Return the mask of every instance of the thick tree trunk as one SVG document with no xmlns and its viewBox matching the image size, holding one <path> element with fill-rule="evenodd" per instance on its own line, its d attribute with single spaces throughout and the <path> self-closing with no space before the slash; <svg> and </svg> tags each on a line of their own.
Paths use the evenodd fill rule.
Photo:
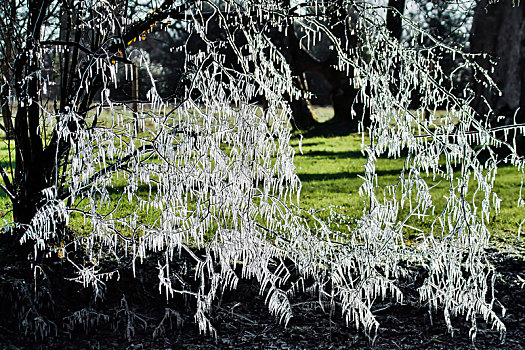
<svg viewBox="0 0 525 350">
<path fill-rule="evenodd" d="M 343 123 L 349 125 L 349 131 L 357 131 L 359 119 L 362 115 L 363 111 L 362 104 L 358 103 L 354 103 L 357 97 L 358 91 L 347 84 L 341 84 L 336 86 L 331 90 L 331 95 L 334 112 L 333 123 L 339 124 Z M 357 117 L 354 121 L 351 116 L 352 109 L 353 109 Z M 369 124 L 365 116 L 364 125 L 366 128 Z"/>
<path fill-rule="evenodd" d="M 520 8 L 514 6 L 512 0 L 502 0 L 497 3 L 489 4 L 487 0 L 479 0 L 475 8 L 470 40 L 470 48 L 472 53 L 487 53 L 489 57 L 478 56 L 477 61 L 489 74 L 501 91 L 501 95 L 493 88 L 488 88 L 483 84 L 484 78 L 473 79 L 475 96 L 472 105 L 476 111 L 480 120 L 489 122 L 492 126 L 511 123 L 515 111 L 520 105 L 523 78 L 520 64 L 522 60 L 521 53 L 522 49 L 524 16 L 523 12 L 524 4 L 519 4 Z M 496 116 L 504 116 L 504 119 L 496 124 Z M 496 61 L 496 66 L 491 65 L 490 60 Z M 490 71 L 490 67 L 494 67 L 494 72 Z"/>
<path fill-rule="evenodd" d="M 299 45 L 290 47 L 294 53 L 296 70 L 303 72 L 314 72 L 327 81 L 332 87 L 330 94 L 334 111 L 334 115 L 329 124 L 336 124 L 345 128 L 346 131 L 357 131 L 359 119 L 352 119 L 351 116 L 352 107 L 358 117 L 361 117 L 363 111 L 362 104 L 355 101 L 359 90 L 350 85 L 349 78 L 345 72 L 341 72 L 332 66 L 330 61 L 321 62 L 312 57 L 309 53 L 300 48 Z M 365 116 L 364 125 L 368 126 L 368 120 Z"/>
<path fill-rule="evenodd" d="M 392 39 L 400 43 L 402 36 L 402 17 L 404 13 L 405 7 L 405 0 L 389 0 L 388 4 L 388 8 L 386 22 L 386 27 Z M 392 95 L 396 95 L 399 93 L 400 77 L 400 63 L 398 59 L 394 64 L 392 73 L 393 77 L 392 81 L 390 84 L 389 88 Z"/>
<path fill-rule="evenodd" d="M 303 98 L 299 98 L 290 102 L 290 107 L 292 111 L 293 121 L 292 125 L 294 129 L 299 130 L 306 130 L 318 124 L 318 122 L 314 119 L 312 111 L 309 104 L 307 100 Z"/>
<path fill-rule="evenodd" d="M 11 75 L 10 68 L 7 63 L 8 59 L 12 59 L 12 49 L 11 44 L 6 42 L 5 54 L 6 56 L 2 65 L 2 73 L 5 80 L 2 85 L 3 85 L 0 89 L 0 104 L 2 107 L 2 116 L 4 124 L 4 130 L 6 134 L 6 139 L 12 139 L 14 136 L 14 128 L 13 126 L 11 109 L 9 103 L 9 85 L 11 81 Z"/>
<path fill-rule="evenodd" d="M 286 31 L 285 46 L 285 53 L 291 72 L 294 77 L 294 83 L 296 87 L 305 93 L 306 91 L 304 81 L 304 71 L 300 65 L 300 59 L 299 55 L 300 45 L 296 35 L 293 21 L 289 21 Z M 296 99 L 289 97 L 290 101 L 290 107 L 292 111 L 293 118 L 293 122 L 292 124 L 295 129 L 308 129 L 318 124 L 313 115 L 313 112 L 307 100 L 303 97 Z M 290 6 L 290 2 L 287 0 L 284 4 L 288 9 Z"/>
<path fill-rule="evenodd" d="M 50 187 L 47 180 L 43 174 L 45 172 L 40 168 L 38 164 L 34 164 L 31 168 L 25 168 L 24 175 L 28 180 L 21 183 L 22 187 L 18 194 L 18 196 L 13 203 L 13 213 L 14 221 L 20 224 L 29 224 L 39 209 L 46 201 L 43 191 Z"/>
<path fill-rule="evenodd" d="M 326 62 L 317 68 L 317 72 L 326 78 L 328 82 L 332 85 L 331 95 L 334 111 L 333 124 L 339 125 L 349 131 L 357 131 L 359 122 L 362 120 L 365 128 L 369 125 L 369 116 L 364 113 L 364 109 L 362 104 L 355 101 L 360 90 L 353 87 L 350 83 L 349 77 L 353 76 L 354 72 L 350 71 L 348 76 L 345 72 L 337 71 L 333 67 L 338 61 L 337 53 L 333 52 Z M 348 23 L 349 12 L 344 2 L 340 0 L 334 0 L 329 8 L 330 18 L 328 24 L 333 35 L 341 40 L 342 47 L 357 47 L 357 37 L 351 33 Z M 356 118 L 352 118 L 352 109 L 355 112 Z"/>
<path fill-rule="evenodd" d="M 293 23 L 290 23 L 287 30 L 286 49 L 289 63 L 293 74 L 297 77 L 296 84 L 304 90 L 304 72 L 314 72 L 326 80 L 332 87 L 330 94 L 334 111 L 334 116 L 329 123 L 331 129 L 335 123 L 339 131 L 357 131 L 360 119 L 363 115 L 362 103 L 357 103 L 356 98 L 359 90 L 350 85 L 350 76 L 354 73 L 347 74 L 334 68 L 338 62 L 338 53 L 332 51 L 326 59 L 322 61 L 315 58 L 302 48 L 296 35 Z M 343 47 L 356 47 L 355 36 L 351 35 L 347 27 L 348 12 L 344 3 L 340 0 L 336 0 L 331 3 L 329 11 L 330 15 L 330 29 L 333 35 L 341 40 Z M 291 103 L 294 118 L 297 128 L 307 128 L 314 126 L 325 128 L 314 119 L 308 101 L 301 99 Z M 365 115 L 364 120 L 365 127 L 369 124 L 369 117 Z M 352 119 L 352 108 L 356 112 L 357 118 Z M 289 0 L 284 0 L 284 6 L 289 6 Z"/>
<path fill-rule="evenodd" d="M 401 39 L 402 33 L 402 17 L 400 17 L 404 14 L 405 4 L 406 0 L 389 0 L 388 5 L 389 9 L 387 13 L 387 18 L 386 23 L 387 29 L 392 37 L 398 41 L 402 40 Z"/>
<path fill-rule="evenodd" d="M 15 144 L 15 168 L 14 177 L 10 186 L 14 189 L 12 199 L 14 220 L 18 225 L 16 239 L 25 231 L 39 209 L 43 206 L 46 201 L 44 190 L 50 187 L 50 184 L 54 183 L 55 169 L 56 165 L 54 161 L 56 153 L 45 154 L 40 129 L 40 107 L 37 101 L 39 101 L 40 88 L 38 79 L 26 79 L 26 77 L 35 76 L 40 71 L 39 62 L 30 54 L 36 42 L 30 37 L 25 42 L 27 49 L 17 56 L 14 65 L 14 76 L 16 97 L 18 106 L 15 118 L 14 134 Z M 39 37 L 43 17 L 41 12 L 49 3 L 30 2 L 28 27 L 34 34 L 35 39 Z M 22 247 L 18 258 L 27 259 L 27 253 Z"/>
<path fill-rule="evenodd" d="M 514 124 L 525 123 L 525 67 L 523 47 L 524 42 L 525 6 L 523 2 L 518 6 L 514 6 L 512 0 L 503 0 L 497 3 L 491 3 L 487 0 L 479 0 L 475 9 L 470 41 L 471 53 L 487 53 L 489 57 L 477 56 L 477 63 L 486 70 L 502 93 L 499 93 L 496 88 L 487 87 L 483 83 L 486 79 L 474 77 L 474 84 L 473 88 L 475 95 L 472 105 L 476 112 L 479 120 L 490 127 L 509 126 L 509 130 L 498 132 L 496 136 L 511 145 L 516 141 L 518 153 L 525 154 L 525 139 L 517 130 L 510 128 Z M 501 157 L 508 156 L 509 150 L 504 147 L 497 150 Z M 495 65 L 489 61 L 495 61 Z"/>
</svg>

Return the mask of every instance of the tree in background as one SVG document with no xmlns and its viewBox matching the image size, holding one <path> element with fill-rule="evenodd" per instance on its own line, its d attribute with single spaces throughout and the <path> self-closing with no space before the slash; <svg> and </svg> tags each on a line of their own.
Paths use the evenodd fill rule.
<svg viewBox="0 0 525 350">
<path fill-rule="evenodd" d="M 422 48 L 427 48 L 434 47 L 434 40 L 438 40 L 448 46 L 465 52 L 469 52 L 468 37 L 473 9 L 473 2 L 469 2 L 442 0 L 429 2 L 417 0 L 413 2 L 406 16 L 421 25 L 432 37 L 419 37 L 415 34 L 410 37 L 406 37 L 405 41 Z M 443 74 L 450 78 L 445 82 L 446 88 L 458 97 L 462 97 L 466 88 L 471 81 L 471 70 L 464 64 L 465 60 L 463 56 L 457 55 L 453 52 L 449 50 L 442 50 L 436 58 L 436 64 L 440 64 Z M 412 103 L 414 108 L 419 108 L 421 105 L 420 97 L 415 95 Z M 433 112 L 434 108 L 441 109 L 447 108 L 444 106 L 429 106 L 428 113 Z M 480 79 L 480 84 L 485 80 Z"/>
<path fill-rule="evenodd" d="M 354 14 L 355 9 L 346 2 L 337 0 L 330 3 L 326 8 L 327 13 L 325 17 L 321 18 L 319 23 L 313 23 L 300 18 L 292 23 L 288 35 L 288 62 L 294 69 L 294 75 L 303 80 L 300 85 L 304 87 L 308 85 L 305 80 L 306 72 L 314 73 L 326 81 L 330 86 L 329 97 L 334 110 L 334 115 L 329 124 L 321 126 L 313 118 L 312 113 L 292 113 L 299 127 L 303 126 L 308 127 L 315 126 L 319 129 L 326 129 L 330 132 L 336 131 L 345 133 L 358 130 L 358 123 L 363 122 L 366 127 L 369 123 L 369 117 L 365 112 L 361 103 L 357 98 L 360 87 L 350 82 L 350 78 L 353 74 L 353 67 L 346 71 L 338 68 L 339 52 L 333 49 L 336 44 L 349 49 L 357 49 L 358 44 L 358 38 L 352 31 L 352 20 L 356 18 Z M 316 6 L 305 6 L 306 13 L 315 14 Z M 318 38 L 313 37 L 312 32 L 318 33 Z"/>
<path fill-rule="evenodd" d="M 11 75 L 11 71 L 8 65 L 13 59 L 13 51 L 11 42 L 8 40 L 2 40 L 0 43 L 0 55 L 2 60 L 1 71 L 2 77 L 0 81 L 0 103 L 3 122 L 2 128 L 6 135 L 6 138 L 9 139 L 13 137 L 14 127 L 13 127 L 11 111 L 9 104 L 10 102 L 9 98 L 10 98 L 9 92 L 12 87 L 8 85 L 12 83 Z M 4 9 L 0 18 L 0 32 L 3 38 L 10 38 L 18 35 L 15 31 L 16 23 L 15 25 L 16 16 L 13 15 L 14 1 L 6 1 L 3 5 Z"/>
<path fill-rule="evenodd" d="M 473 106 L 482 121 L 494 127 L 505 125 L 510 125 L 524 122 L 523 113 L 525 105 L 525 78 L 524 61 L 525 57 L 523 53 L 524 43 L 524 7 L 522 3 L 518 5 L 511 1 L 501 1 L 494 4 L 481 0 L 476 2 L 476 7 L 474 11 L 470 40 L 470 48 L 472 53 L 478 54 L 476 60 L 488 74 L 495 84 L 490 86 L 475 78 L 473 88 L 475 95 L 473 102 Z M 520 111 L 515 115 L 519 106 Z"/>
<path fill-rule="evenodd" d="M 406 2 L 405 0 L 389 0 L 388 5 L 386 23 L 387 28 L 391 34 L 391 36 L 399 41 L 401 40 L 402 36 L 403 27 L 402 18 L 405 12 Z"/>
<path fill-rule="evenodd" d="M 444 51 L 463 57 L 465 66 L 478 71 L 479 67 L 465 52 L 448 46 L 406 17 L 401 22 L 412 37 L 425 37 L 434 44 L 425 48 L 402 44 L 387 25 L 384 8 L 373 3 L 346 0 L 289 2 L 276 1 L 164 1 L 154 8 L 139 1 L 32 0 L 25 2 L 14 1 L 3 7 L 1 17 L 10 19 L 18 36 L 2 38 L 12 43 L 9 90 L 15 122 L 12 161 L 2 168 L 3 189 L 13 204 L 13 222 L 7 222 L 1 240 L 2 291 L 21 328 L 44 337 L 64 328 L 69 329 L 98 322 L 110 322 L 111 316 L 95 311 L 105 297 L 106 286 L 126 271 L 138 271 L 141 262 L 155 262 L 158 288 L 168 299 L 179 295 L 195 299 L 195 320 L 203 332 L 215 332 L 208 315 L 219 292 L 236 287 L 240 277 L 257 279 L 271 313 L 285 324 L 293 314 L 289 299 L 300 290 L 314 291 L 322 304 L 337 305 L 346 321 L 360 327 L 372 337 L 379 325 L 372 311 L 375 300 L 388 298 L 399 303 L 404 297 L 397 284 L 400 277 L 409 277 L 413 261 L 426 272 L 417 292 L 430 309 L 440 308 L 451 332 L 451 317 L 463 314 L 471 324 L 471 336 L 475 338 L 478 316 L 503 333 L 505 329 L 489 298 L 494 273 L 484 254 L 489 239 L 488 218 L 498 209 L 499 200 L 493 189 L 499 161 L 490 147 L 499 142 L 493 131 L 480 122 L 466 100 L 455 96 L 446 88 L 450 78 L 436 62 Z M 355 103 L 360 104 L 370 126 L 361 148 L 367 157 L 359 193 L 365 198 L 363 214 L 349 231 L 340 231 L 296 204 L 301 192 L 290 144 L 291 99 L 305 97 L 298 83 L 301 59 L 288 57 L 272 40 L 268 26 L 288 34 L 287 48 L 294 49 L 292 23 L 299 22 L 305 33 L 297 38 L 306 51 L 324 34 L 332 44 L 327 66 L 343 83 L 354 87 L 352 100 L 333 99 L 343 114 L 356 116 Z M 155 27 L 169 26 L 179 20 L 189 34 L 179 92 L 168 99 L 160 94 L 151 67 L 143 65 L 149 79 L 148 106 L 135 118 L 125 103 L 111 98 L 111 91 L 123 83 L 118 77 L 121 68 L 126 79 L 133 79 L 128 47 L 148 36 Z M 376 167 L 377 159 L 402 156 L 407 160 L 397 182 L 379 195 Z M 77 284 L 82 302 L 65 305 L 59 299 L 64 276 Z M 446 205 L 438 213 L 430 189 L 437 178 L 450 185 Z M 431 228 L 421 228 L 417 246 L 407 245 L 404 232 L 422 217 L 432 216 Z M 113 317 L 126 314 L 126 336 L 131 336 L 136 317 L 123 296 L 120 310 Z M 184 280 L 178 261 L 183 254 L 192 264 L 193 285 Z M 423 117 L 422 108 L 447 107 L 447 118 Z M 420 96 L 423 107 L 415 112 L 408 107 L 414 94 Z M 512 164 L 523 165 L 512 144 L 508 144 Z M 486 149 L 489 159 L 480 163 L 477 155 Z M 262 95 L 266 101 L 264 109 L 253 103 Z M 481 204 L 467 194 L 474 187 Z M 340 216 L 335 212 L 329 222 L 338 222 Z M 56 101 L 47 91 L 56 88 Z"/>
</svg>

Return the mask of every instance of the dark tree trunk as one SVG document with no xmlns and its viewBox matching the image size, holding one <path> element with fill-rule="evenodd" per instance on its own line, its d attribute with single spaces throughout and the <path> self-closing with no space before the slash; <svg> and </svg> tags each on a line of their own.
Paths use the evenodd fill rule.
<svg viewBox="0 0 525 350">
<path fill-rule="evenodd" d="M 286 30 L 286 36 L 284 40 L 285 57 L 286 57 L 293 76 L 293 81 L 295 86 L 304 93 L 306 92 L 304 80 L 304 71 L 300 65 L 300 58 L 299 56 L 300 44 L 295 32 L 294 24 L 294 20 L 289 20 Z M 308 129 L 318 124 L 313 115 L 313 112 L 309 103 L 304 97 L 294 98 L 288 95 L 287 98 L 290 102 L 290 107 L 292 111 L 293 121 L 292 126 L 296 129 L 303 130 Z M 290 0 L 285 0 L 283 4 L 285 8 L 290 8 Z"/>
<path fill-rule="evenodd" d="M 14 129 L 12 119 L 11 107 L 9 103 L 9 87 L 11 83 L 11 71 L 8 62 L 13 59 L 13 49 L 10 40 L 5 40 L 4 60 L 1 65 L 2 69 L 2 73 L 4 80 L 0 89 L 0 103 L 2 107 L 2 116 L 4 124 L 4 129 L 7 139 L 12 139 L 14 136 Z M 6 31 L 7 38 L 12 38 L 14 34 L 13 21 L 2 21 L 2 29 Z M 12 12 L 14 9 L 14 5 L 12 5 Z"/>
<path fill-rule="evenodd" d="M 9 105 L 9 102 L 8 95 L 4 89 L 0 92 L 0 103 L 2 107 L 3 128 L 5 132 L 7 140 L 8 139 L 12 139 L 14 136 L 14 126 L 13 128 L 11 109 Z"/>
<path fill-rule="evenodd" d="M 308 102 L 305 98 L 298 98 L 300 99 L 295 99 L 290 102 L 290 106 L 292 113 L 293 121 L 292 125 L 294 129 L 299 130 L 306 130 L 318 124 L 313 115 L 312 110 Z"/>
<path fill-rule="evenodd" d="M 473 81 L 475 96 L 472 105 L 481 121 L 486 121 L 493 126 L 512 123 L 512 119 L 515 111 L 523 103 L 520 103 L 522 93 L 523 67 L 521 54 L 522 50 L 524 16 L 523 11 L 524 5 L 520 4 L 518 9 L 511 0 L 504 0 L 490 5 L 487 0 L 479 0 L 475 8 L 470 40 L 470 48 L 472 53 L 488 53 L 488 57 L 478 56 L 477 61 L 489 74 L 501 91 L 501 95 L 493 88 L 487 88 L 483 83 L 486 79 L 474 77 Z M 496 116 L 504 116 L 503 120 L 496 123 Z M 497 64 L 493 66 L 489 60 L 494 60 Z M 494 66 L 494 72 L 489 71 Z M 490 112 L 489 106 L 494 111 Z"/>
<path fill-rule="evenodd" d="M 331 123 L 347 127 L 349 131 L 357 131 L 359 122 L 363 117 L 363 123 L 365 127 L 369 125 L 368 115 L 363 115 L 364 110 L 362 105 L 356 101 L 359 90 L 354 88 L 350 83 L 349 78 L 354 74 L 353 71 L 349 72 L 350 77 L 344 72 L 338 71 L 332 68 L 338 61 L 337 54 L 334 52 L 325 63 L 319 67 L 318 73 L 326 77 L 332 86 L 331 97 L 334 110 L 334 116 Z M 333 35 L 341 40 L 342 47 L 357 47 L 357 37 L 351 33 L 348 24 L 348 20 L 349 14 L 344 2 L 340 0 L 332 1 L 329 11 L 330 16 L 329 23 L 330 30 Z M 352 118 L 352 109 L 355 111 L 356 119 Z"/>
<path fill-rule="evenodd" d="M 521 7 L 519 12 L 521 12 L 521 28 L 520 32 L 521 38 L 521 43 L 519 44 L 520 52 L 519 63 L 520 85 L 519 114 L 519 118 L 520 122 L 525 121 L 525 22 L 525 5 L 520 5 Z"/>
<path fill-rule="evenodd" d="M 402 40 L 401 39 L 402 33 L 402 17 L 400 17 L 404 14 L 405 4 L 405 0 L 389 0 L 388 5 L 389 9 L 387 13 L 387 18 L 386 23 L 387 29 L 392 37 L 398 41 Z"/>
<path fill-rule="evenodd" d="M 14 220 L 18 225 L 17 234 L 12 238 L 17 240 L 26 229 L 37 212 L 45 202 L 44 190 L 54 183 L 54 155 L 45 155 L 42 140 L 39 130 L 40 119 L 39 92 L 40 88 L 38 79 L 24 79 L 30 76 L 37 76 L 40 69 L 38 61 L 30 55 L 35 43 L 35 38 L 39 38 L 41 26 L 46 7 L 50 4 L 46 1 L 42 2 L 29 2 L 28 31 L 33 33 L 33 37 L 29 37 L 25 42 L 26 48 L 16 59 L 14 63 L 14 76 L 16 97 L 18 106 L 15 118 L 14 134 L 15 146 L 15 171 L 13 180 L 9 185 L 14 191 L 12 199 Z M 23 259 L 27 258 L 27 244 L 23 246 L 16 244 L 19 258 Z"/>
<path fill-rule="evenodd" d="M 292 127 L 296 130 L 307 130 L 317 125 L 318 123 L 314 117 L 314 116 L 311 104 L 305 97 L 293 98 L 287 94 L 285 97 L 289 102 L 289 104 L 292 114 L 293 121 L 292 122 Z M 290 67 L 294 76 L 293 81 L 295 86 L 299 89 L 304 93 L 307 92 L 305 87 L 304 80 L 302 72 L 299 71 L 294 63 L 290 63 Z"/>
<path fill-rule="evenodd" d="M 133 70 L 132 93 L 132 105 L 133 115 L 135 119 L 135 124 L 136 132 L 138 133 L 142 131 L 140 126 L 139 117 L 139 111 L 138 113 L 139 106 L 138 101 L 139 103 L 139 72 L 138 65 L 134 63 L 133 64 Z"/>
<path fill-rule="evenodd" d="M 300 48 L 298 44 L 290 48 L 294 53 L 296 70 L 303 72 L 314 72 L 327 81 L 332 87 L 330 94 L 334 111 L 334 116 L 331 120 L 330 124 L 337 124 L 342 127 L 347 131 L 357 131 L 358 119 L 352 119 L 351 114 L 352 107 L 358 117 L 361 117 L 363 111 L 362 104 L 357 102 L 356 99 L 359 90 L 350 85 L 349 77 L 345 73 L 335 69 L 332 65 L 331 60 L 321 62 L 314 58 L 307 52 Z M 366 118 L 365 120 L 365 126 L 369 125 Z"/>
<path fill-rule="evenodd" d="M 402 36 L 402 15 L 404 14 L 405 6 L 405 0 L 389 0 L 388 4 L 388 8 L 386 22 L 386 27 L 392 39 L 400 43 Z M 393 75 L 393 79 L 389 87 L 390 91 L 393 95 L 397 95 L 399 93 L 400 71 L 400 64 L 398 59 L 393 66 L 393 71 L 391 74 Z"/>
<path fill-rule="evenodd" d="M 304 101 L 298 101 L 291 107 L 294 111 L 296 121 L 300 120 L 303 125 L 313 126 L 317 125 L 322 129 L 334 129 L 334 125 L 340 131 L 344 132 L 357 131 L 360 119 L 363 115 L 362 104 L 355 101 L 359 90 L 350 85 L 350 77 L 353 73 L 347 74 L 334 68 L 338 63 L 338 52 L 332 51 L 322 62 L 301 47 L 292 23 L 288 29 L 287 41 L 292 70 L 299 79 L 299 83 L 304 87 L 303 81 L 305 72 L 314 72 L 327 81 L 331 86 L 330 96 L 334 110 L 334 115 L 328 125 L 322 125 L 315 121 L 309 109 L 309 105 Z M 353 47 L 357 46 L 356 37 L 352 35 L 347 27 L 348 19 L 348 12 L 342 1 L 338 0 L 331 3 L 329 10 L 330 18 L 329 28 L 333 35 L 341 40 L 342 47 Z M 352 119 L 352 108 L 356 112 L 357 118 Z M 369 124 L 367 115 L 364 121 L 365 127 Z"/>
<path fill-rule="evenodd" d="M 471 53 L 487 53 L 489 57 L 477 56 L 477 63 L 487 71 L 501 92 L 494 88 L 485 86 L 483 77 L 473 77 L 473 88 L 475 95 L 472 105 L 480 121 L 490 127 L 509 126 L 510 129 L 496 133 L 496 137 L 510 144 L 517 143 L 517 153 L 525 154 L 524 136 L 510 126 L 525 122 L 525 67 L 523 47 L 525 38 L 524 34 L 525 6 L 523 2 L 518 6 L 514 6 L 512 0 L 503 0 L 497 3 L 489 4 L 487 0 L 479 0 L 475 9 L 470 39 Z M 510 150 L 504 147 L 497 150 L 501 158 L 507 156 Z M 496 65 L 489 62 L 494 61 Z"/>
<path fill-rule="evenodd" d="M 362 104 L 355 101 L 359 90 L 350 85 L 350 78 L 353 73 L 347 74 L 334 68 L 338 63 L 338 52 L 332 51 L 327 58 L 321 61 L 315 58 L 300 45 L 294 26 L 293 21 L 290 20 L 287 29 L 286 41 L 284 47 L 286 56 L 292 72 L 296 86 L 306 92 L 304 80 L 305 72 L 315 72 L 332 86 L 330 93 L 335 116 L 331 119 L 329 128 L 333 129 L 335 124 L 339 131 L 356 131 L 364 110 Z M 342 47 L 355 47 L 357 43 L 356 37 L 351 35 L 348 26 L 348 10 L 342 0 L 336 0 L 331 3 L 329 9 L 329 27 L 332 34 L 341 40 Z M 323 129 L 327 126 L 318 123 L 313 116 L 310 105 L 306 99 L 299 99 L 291 102 L 291 106 L 296 128 L 303 129 L 315 126 Z M 290 8 L 290 0 L 283 0 L 283 8 Z M 369 123 L 369 119 L 366 115 L 364 122 L 366 127 Z M 356 112 L 357 118 L 352 119 L 352 109 Z"/>
</svg>

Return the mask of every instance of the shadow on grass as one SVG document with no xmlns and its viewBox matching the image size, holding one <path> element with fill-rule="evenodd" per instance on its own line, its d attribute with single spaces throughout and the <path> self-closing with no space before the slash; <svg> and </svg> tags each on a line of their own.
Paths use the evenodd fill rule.
<svg viewBox="0 0 525 350">
<path fill-rule="evenodd" d="M 151 194 L 153 195 L 156 193 L 157 189 L 157 185 L 155 184 L 151 184 L 151 186 L 147 184 L 139 184 L 135 193 L 142 196 L 147 195 L 149 195 L 150 189 L 151 187 Z M 109 187 L 108 185 L 107 190 L 109 194 L 110 195 L 119 195 L 123 193 L 124 193 L 125 188 L 129 185 L 126 183 L 122 184 L 120 184 Z"/>
<path fill-rule="evenodd" d="M 307 174 L 299 174 L 299 177 L 302 182 L 321 181 L 358 178 L 356 177 L 364 175 L 364 172 L 340 172 L 336 173 L 329 173 Z M 384 176 L 393 175 L 391 176 L 399 175 L 401 171 L 400 169 L 393 169 L 389 170 L 379 170 L 375 172 L 379 176 Z"/>
<path fill-rule="evenodd" d="M 325 143 L 320 141 L 316 142 L 317 141 L 311 141 L 307 139 L 303 139 L 302 143 L 302 147 L 309 147 L 321 145 L 324 145 Z"/>
<path fill-rule="evenodd" d="M 312 128 L 303 132 L 303 137 L 307 138 L 314 137 L 322 137 L 326 138 L 335 137 L 346 136 L 358 132 L 357 121 L 353 120 L 350 120 L 342 122 L 335 122 L 331 119 L 324 122 L 318 124 Z"/>
<path fill-rule="evenodd" d="M 366 159 L 360 151 L 350 151 L 334 152 L 322 150 L 318 150 L 320 151 L 309 151 L 302 154 L 301 156 L 308 157 L 318 157 L 334 159 L 347 159 L 345 158 L 357 159 L 361 158 L 362 160 Z"/>
</svg>

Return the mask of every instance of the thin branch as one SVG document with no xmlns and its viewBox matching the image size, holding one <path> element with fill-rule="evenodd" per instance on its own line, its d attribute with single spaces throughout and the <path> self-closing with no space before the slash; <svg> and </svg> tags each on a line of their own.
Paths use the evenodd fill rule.
<svg viewBox="0 0 525 350">
<path fill-rule="evenodd" d="M 115 172 L 115 171 L 123 169 L 130 160 L 139 156 L 144 153 L 156 150 L 152 145 L 144 145 L 131 154 L 128 155 L 120 159 L 114 163 L 109 165 L 103 169 L 100 170 L 96 173 L 91 176 L 87 182 L 89 184 L 91 184 L 101 177 L 109 173 Z M 62 200 L 68 197 L 72 194 L 69 192 L 65 192 L 60 197 Z"/>
<path fill-rule="evenodd" d="M 477 130 L 466 131 L 461 134 L 466 135 L 470 135 L 484 133 L 494 133 L 500 131 L 502 131 L 508 129 L 516 129 L 521 127 L 525 127 L 525 123 L 520 123 L 518 124 L 514 124 L 498 126 L 499 127 L 488 128 Z M 415 138 L 424 138 L 431 137 L 446 136 L 450 136 L 452 137 L 459 136 L 456 129 L 455 128 L 456 132 L 448 134 L 443 133 L 437 134 L 430 134 L 414 135 Z"/>
<path fill-rule="evenodd" d="M 41 42 L 41 45 L 67 46 L 74 47 L 94 57 L 107 57 L 113 60 L 129 64 L 133 63 L 126 58 L 122 57 L 116 55 L 108 57 L 108 53 L 98 53 L 98 54 L 94 52 L 82 45 L 78 42 L 71 41 L 55 40 L 47 40 Z"/>
</svg>

